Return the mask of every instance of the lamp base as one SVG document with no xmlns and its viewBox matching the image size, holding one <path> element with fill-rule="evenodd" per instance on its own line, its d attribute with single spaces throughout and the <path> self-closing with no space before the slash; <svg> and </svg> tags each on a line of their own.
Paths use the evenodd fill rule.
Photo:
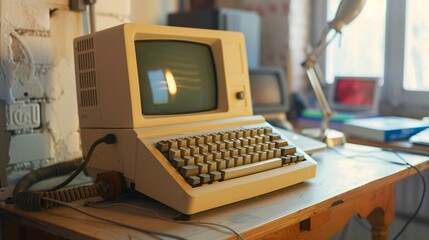
<svg viewBox="0 0 429 240">
<path fill-rule="evenodd" d="M 300 132 L 304 135 L 321 141 L 327 144 L 327 147 L 331 148 L 339 145 L 343 145 L 346 143 L 346 139 L 344 133 L 341 132 L 333 129 L 326 129 L 323 133 L 321 129 L 322 128 L 307 128 L 309 129 L 304 129 Z"/>
</svg>

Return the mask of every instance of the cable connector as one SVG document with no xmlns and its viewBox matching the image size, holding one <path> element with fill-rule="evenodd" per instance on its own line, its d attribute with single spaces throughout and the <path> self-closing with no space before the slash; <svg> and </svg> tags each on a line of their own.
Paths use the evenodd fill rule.
<svg viewBox="0 0 429 240">
<path fill-rule="evenodd" d="M 101 173 L 97 175 L 97 177 L 95 181 L 96 183 L 100 182 L 104 182 L 109 186 L 108 190 L 100 193 L 100 196 L 105 199 L 113 199 L 119 196 L 125 192 L 126 186 L 124 176 L 120 173 L 116 171 L 110 171 L 102 173 Z"/>
<path fill-rule="evenodd" d="M 103 139 L 106 144 L 112 144 L 116 143 L 117 139 L 116 135 L 109 133 L 111 134 L 107 134 Z"/>
</svg>

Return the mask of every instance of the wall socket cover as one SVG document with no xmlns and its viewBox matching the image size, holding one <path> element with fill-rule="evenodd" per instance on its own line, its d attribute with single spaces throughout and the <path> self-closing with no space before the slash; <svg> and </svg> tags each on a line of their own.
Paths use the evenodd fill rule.
<svg viewBox="0 0 429 240">
<path fill-rule="evenodd" d="M 8 116 L 7 119 L 7 124 L 6 128 L 10 131 L 14 130 L 29 129 L 39 128 L 41 124 L 41 114 L 40 107 L 39 103 L 13 103 L 8 105 L 7 106 L 7 112 Z"/>
</svg>

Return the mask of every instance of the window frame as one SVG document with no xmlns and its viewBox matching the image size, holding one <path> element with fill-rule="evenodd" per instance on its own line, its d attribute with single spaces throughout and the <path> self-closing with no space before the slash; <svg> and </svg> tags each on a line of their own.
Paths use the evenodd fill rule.
<svg viewBox="0 0 429 240">
<path fill-rule="evenodd" d="M 405 38 L 406 16 L 406 1 L 400 0 L 388 0 L 386 3 L 386 20 L 384 68 L 384 83 L 381 90 L 380 106 L 379 107 L 381 113 L 387 115 L 394 115 L 414 117 L 419 118 L 424 117 L 429 115 L 429 101 L 427 100 L 429 96 L 429 92 L 421 91 L 410 91 L 403 88 L 405 56 Z M 317 40 L 322 30 L 326 23 L 328 0 L 323 1 L 313 1 L 313 10 L 315 14 L 313 14 L 312 45 Z M 326 74 L 326 55 L 320 61 L 321 70 Z"/>
</svg>

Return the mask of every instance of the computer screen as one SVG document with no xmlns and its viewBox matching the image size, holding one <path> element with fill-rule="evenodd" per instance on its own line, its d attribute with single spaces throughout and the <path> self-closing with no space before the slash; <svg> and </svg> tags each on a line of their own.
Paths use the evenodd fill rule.
<svg viewBox="0 0 429 240">
<path fill-rule="evenodd" d="M 336 110 L 349 111 L 351 112 L 356 111 L 376 111 L 378 105 L 379 93 L 379 78 L 361 77 L 336 77 L 334 82 L 333 87 L 331 94 L 331 100 L 332 108 Z"/>
<path fill-rule="evenodd" d="M 119 129 L 169 125 L 167 124 L 187 123 L 252 115 L 251 98 L 244 37 L 241 33 L 223 31 L 140 24 L 125 24 L 75 39 L 75 57 L 79 114 L 81 128 L 110 128 Z"/>
<path fill-rule="evenodd" d="M 289 109 L 289 100 L 284 76 L 283 71 L 280 67 L 263 67 L 255 69 L 249 69 L 249 76 L 251 88 L 253 109 L 255 114 L 259 114 L 281 112 L 286 113 Z"/>
<path fill-rule="evenodd" d="M 189 113 L 205 111 L 216 109 L 217 105 L 217 82 L 215 67 L 211 50 L 209 46 L 203 44 L 180 41 L 135 41 L 137 63 L 141 98 L 142 112 L 147 115 L 158 114 L 174 114 Z"/>
</svg>

